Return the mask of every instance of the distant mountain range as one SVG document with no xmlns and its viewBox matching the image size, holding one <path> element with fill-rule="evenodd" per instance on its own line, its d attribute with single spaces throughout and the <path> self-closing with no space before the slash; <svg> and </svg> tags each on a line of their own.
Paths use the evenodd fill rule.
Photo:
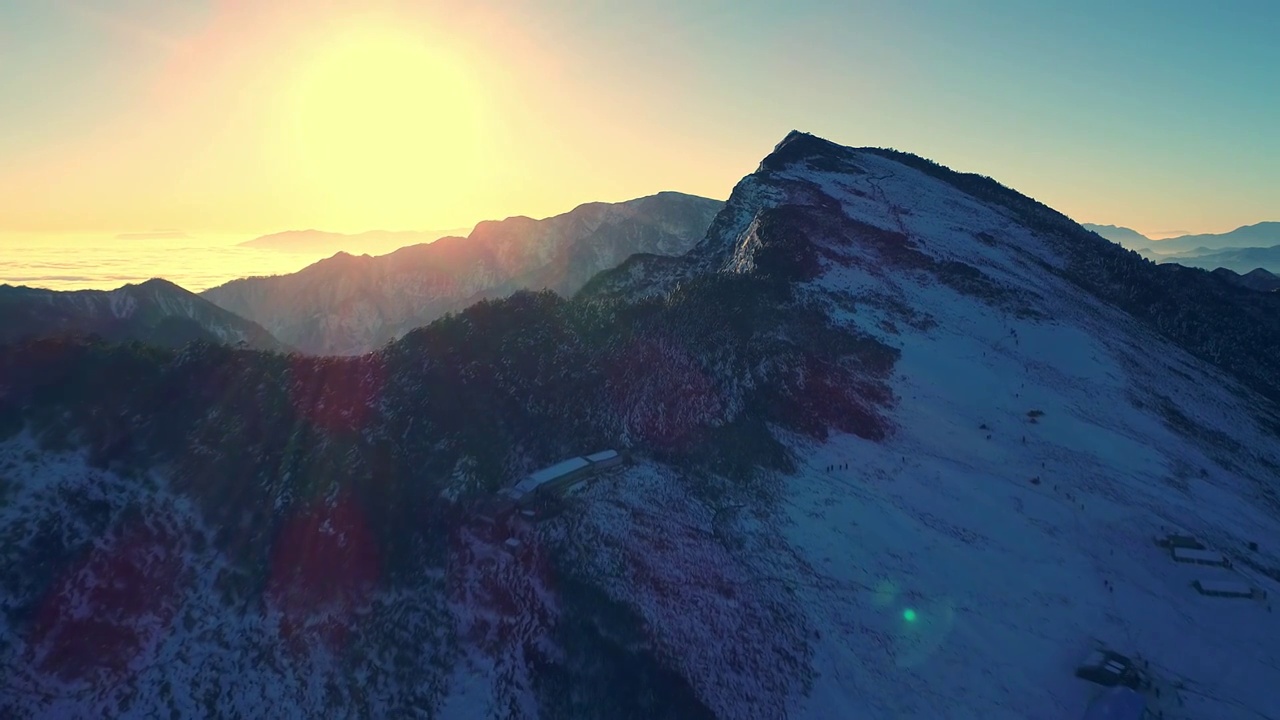
<svg viewBox="0 0 1280 720">
<path fill-rule="evenodd" d="M 1084 228 L 1158 262 L 1176 262 L 1185 266 L 1202 268 L 1211 270 L 1222 267 L 1244 274 L 1260 267 L 1271 272 L 1280 272 L 1280 222 L 1262 222 L 1225 233 L 1187 235 L 1160 240 L 1151 239 L 1129 228 L 1111 225 L 1081 224 Z"/>
<path fill-rule="evenodd" d="M 223 308 L 260 323 L 282 341 L 308 354 L 355 355 L 373 350 L 405 332 L 483 299 L 502 297 L 520 289 L 550 289 L 564 296 L 573 293 L 599 271 L 614 267 L 632 254 L 680 255 L 702 237 L 724 202 L 673 192 L 665 193 L 620 203 L 587 203 L 561 215 L 541 220 L 519 217 L 479 223 L 468 237 L 446 237 L 429 244 L 413 245 L 379 257 L 338 254 L 290 275 L 240 279 L 206 291 L 201 296 Z"/>
<path fill-rule="evenodd" d="M 244 242 L 240 246 L 283 251 L 328 254 L 343 252 L 354 254 L 383 254 L 407 246 L 432 242 L 442 237 L 465 234 L 468 228 L 434 231 L 371 231 L 355 234 L 336 233 L 312 229 L 287 231 L 263 236 Z"/>
<path fill-rule="evenodd" d="M 1192 234 L 1163 239 L 1152 239 L 1130 228 L 1119 226 L 1082 223 L 1084 228 L 1135 251 L 1150 250 L 1166 255 L 1180 253 L 1209 251 L 1227 248 L 1266 247 L 1280 245 L 1280 222 L 1261 222 L 1253 225 L 1243 226 L 1229 232 L 1217 234 Z"/>
<path fill-rule="evenodd" d="M 1193 252 L 1153 258 L 1161 262 L 1175 262 L 1182 265 L 1213 270 L 1219 268 L 1225 268 L 1241 274 L 1246 274 L 1256 269 L 1260 269 L 1273 273 L 1280 273 L 1280 245 L 1269 247 L 1230 248 L 1216 251 Z"/>
<path fill-rule="evenodd" d="M 1249 247 L 1269 247 L 1280 244 L 1280 222 L 1261 222 L 1256 224 L 1241 227 L 1227 233 L 1186 235 L 1162 240 L 1153 241 L 1163 252 L 1166 247 L 1175 252 L 1191 251 L 1203 248 L 1213 249 Z"/>
<path fill-rule="evenodd" d="M 28 339 L 98 336 L 106 340 L 122 342 L 135 341 L 165 347 L 179 347 L 191 341 L 201 340 L 225 344 L 242 344 L 260 350 L 282 350 L 287 349 L 259 325 L 229 312 L 166 280 L 155 279 L 139 284 L 127 285 L 112 291 L 85 290 L 64 292 L 20 286 L 0 285 L 0 344 L 13 343 Z"/>
</svg>

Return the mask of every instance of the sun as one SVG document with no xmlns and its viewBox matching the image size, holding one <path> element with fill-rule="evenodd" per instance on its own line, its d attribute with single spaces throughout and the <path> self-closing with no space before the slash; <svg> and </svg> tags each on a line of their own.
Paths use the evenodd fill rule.
<svg viewBox="0 0 1280 720">
<path fill-rule="evenodd" d="M 407 32 L 383 29 L 351 32 L 327 44 L 307 62 L 290 89 L 291 99 L 287 135 L 293 176 L 331 203 L 379 223 L 378 216 L 403 217 L 414 207 L 423 210 L 461 200 L 486 163 L 482 88 L 465 63 L 447 48 Z"/>
</svg>

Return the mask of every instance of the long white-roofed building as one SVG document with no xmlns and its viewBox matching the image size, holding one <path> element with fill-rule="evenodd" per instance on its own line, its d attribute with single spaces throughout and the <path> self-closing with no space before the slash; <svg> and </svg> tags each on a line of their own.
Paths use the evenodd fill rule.
<svg viewBox="0 0 1280 720">
<path fill-rule="evenodd" d="M 532 473 L 527 476 L 506 491 L 507 497 L 518 504 L 522 504 L 541 494 L 559 492 L 572 486 L 578 482 L 606 469 L 620 465 L 624 459 L 616 450 L 605 450 L 588 455 L 570 458 Z"/>
</svg>

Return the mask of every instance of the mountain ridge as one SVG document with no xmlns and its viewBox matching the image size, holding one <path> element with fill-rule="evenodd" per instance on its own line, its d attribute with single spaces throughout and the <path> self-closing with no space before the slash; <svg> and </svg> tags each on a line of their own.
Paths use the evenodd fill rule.
<svg viewBox="0 0 1280 720">
<path fill-rule="evenodd" d="M 666 192 L 621 203 L 584 203 L 563 214 L 540 220 L 519 216 L 478 223 L 468 237 L 445 237 L 428 244 L 411 245 L 377 257 L 340 253 L 288 275 L 237 280 L 203 292 L 202 296 L 225 308 L 259 322 L 288 343 L 307 353 L 353 355 L 372 350 L 414 328 L 486 298 L 501 297 L 522 288 L 548 288 L 569 294 L 598 270 L 614 265 L 632 252 L 651 251 L 677 255 L 705 231 L 705 225 L 722 202 L 680 193 Z"/>
</svg>

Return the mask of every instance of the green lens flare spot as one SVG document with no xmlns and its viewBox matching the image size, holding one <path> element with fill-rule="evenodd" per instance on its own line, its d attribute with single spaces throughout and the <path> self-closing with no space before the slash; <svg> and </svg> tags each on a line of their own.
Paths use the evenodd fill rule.
<svg viewBox="0 0 1280 720">
<path fill-rule="evenodd" d="M 917 614 L 914 609 L 908 608 L 903 611 L 902 616 L 905 621 L 909 623 L 914 623 L 917 619 Z"/>
</svg>

